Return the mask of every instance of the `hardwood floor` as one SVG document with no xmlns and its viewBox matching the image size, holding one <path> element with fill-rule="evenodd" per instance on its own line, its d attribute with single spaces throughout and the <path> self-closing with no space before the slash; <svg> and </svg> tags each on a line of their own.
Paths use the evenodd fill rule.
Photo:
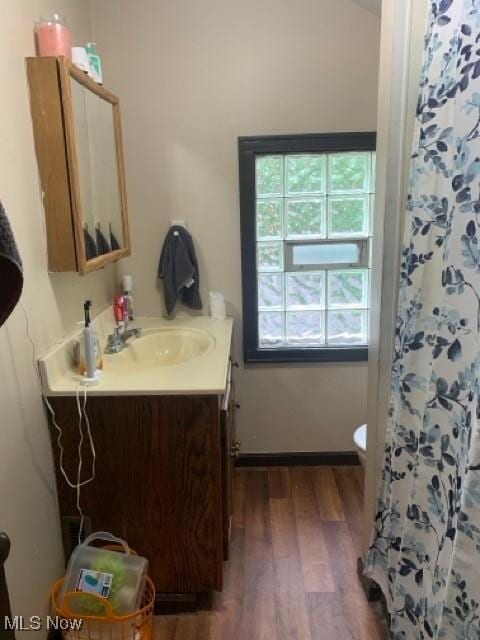
<svg viewBox="0 0 480 640">
<path fill-rule="evenodd" d="M 226 567 L 224 592 L 214 594 L 211 608 L 193 613 L 155 617 L 154 640 L 383 640 L 389 636 L 382 616 L 367 601 L 356 574 L 356 561 L 361 551 L 361 532 L 363 473 L 360 467 L 273 467 L 266 469 L 238 469 L 236 473 L 235 502 L 230 559 Z"/>
</svg>

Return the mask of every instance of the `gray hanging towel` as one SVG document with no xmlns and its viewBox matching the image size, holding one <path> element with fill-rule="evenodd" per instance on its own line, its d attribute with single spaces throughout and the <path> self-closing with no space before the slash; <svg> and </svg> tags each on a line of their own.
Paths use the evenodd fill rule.
<svg viewBox="0 0 480 640">
<path fill-rule="evenodd" d="M 0 203 L 0 284 L 2 291 L 0 298 L 0 326 L 2 326 L 12 312 L 20 297 L 23 286 L 23 269 L 21 260 L 11 227 L 2 204 Z"/>
<path fill-rule="evenodd" d="M 111 250 L 114 251 L 122 249 L 116 237 L 113 232 L 111 223 L 109 223 L 110 242 Z"/>
<path fill-rule="evenodd" d="M 86 259 L 89 260 L 95 258 L 98 254 L 96 245 L 95 241 L 91 235 L 86 227 L 84 227 L 84 237 L 85 249 Z"/>
<path fill-rule="evenodd" d="M 158 277 L 164 280 L 164 295 L 167 314 L 171 315 L 178 299 L 189 308 L 201 311 L 203 307 L 199 289 L 199 270 L 192 236 L 183 226 L 172 226 L 166 236 L 161 253 L 158 271 Z"/>
<path fill-rule="evenodd" d="M 110 253 L 111 249 L 109 244 L 107 240 L 101 230 L 99 225 L 97 225 L 96 230 L 96 242 L 98 254 L 102 255 Z"/>
</svg>

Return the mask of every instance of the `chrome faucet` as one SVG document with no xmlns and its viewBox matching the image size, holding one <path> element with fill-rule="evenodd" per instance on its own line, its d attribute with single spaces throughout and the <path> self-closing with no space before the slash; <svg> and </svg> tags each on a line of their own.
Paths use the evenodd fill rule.
<svg viewBox="0 0 480 640">
<path fill-rule="evenodd" d="M 122 329 L 118 326 L 114 329 L 113 333 L 108 336 L 107 341 L 105 352 L 109 354 L 119 353 L 125 346 L 128 339 L 132 337 L 139 337 L 142 331 L 141 328 Z"/>
<path fill-rule="evenodd" d="M 114 303 L 114 313 L 117 324 L 112 334 L 108 335 L 107 339 L 107 343 L 105 351 L 108 354 L 118 353 L 123 350 L 129 338 L 134 337 L 139 337 L 142 332 L 142 328 L 128 328 L 129 322 L 134 319 L 130 296 L 115 296 Z"/>
</svg>

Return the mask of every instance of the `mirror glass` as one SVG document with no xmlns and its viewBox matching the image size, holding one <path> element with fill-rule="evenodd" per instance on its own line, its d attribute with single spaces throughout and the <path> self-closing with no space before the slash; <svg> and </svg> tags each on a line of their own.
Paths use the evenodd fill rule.
<svg viewBox="0 0 480 640">
<path fill-rule="evenodd" d="M 87 260 L 124 247 L 121 201 L 115 135 L 113 105 L 86 88 L 72 77 L 71 86 L 80 188 L 81 208 L 83 216 L 85 247 Z"/>
</svg>

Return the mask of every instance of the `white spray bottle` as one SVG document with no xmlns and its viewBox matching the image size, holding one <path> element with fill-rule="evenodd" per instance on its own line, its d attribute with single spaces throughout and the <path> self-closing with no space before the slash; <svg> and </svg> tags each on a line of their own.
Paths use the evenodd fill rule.
<svg viewBox="0 0 480 640">
<path fill-rule="evenodd" d="M 128 316 L 128 321 L 132 321 L 135 320 L 133 310 L 133 297 L 132 293 L 133 283 L 133 279 L 131 275 L 124 275 L 122 281 L 123 294 L 126 299 L 127 310 Z"/>
</svg>

